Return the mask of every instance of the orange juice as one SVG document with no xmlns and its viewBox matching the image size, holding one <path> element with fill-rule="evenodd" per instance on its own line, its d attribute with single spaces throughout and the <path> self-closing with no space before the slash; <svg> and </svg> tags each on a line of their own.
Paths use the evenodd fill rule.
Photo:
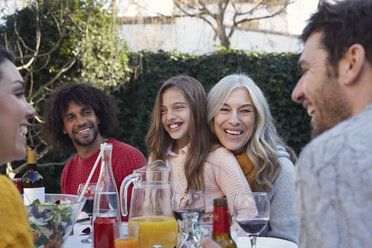
<svg viewBox="0 0 372 248">
<path fill-rule="evenodd" d="M 138 248 L 138 240 L 136 238 L 132 238 L 128 237 L 130 238 L 119 238 L 115 239 L 114 244 L 115 244 L 115 248 Z"/>
<path fill-rule="evenodd" d="M 139 243 L 139 247 L 144 248 L 152 248 L 152 246 L 156 244 L 160 245 L 164 248 L 174 248 L 177 244 L 177 238 L 178 224 L 174 217 L 150 216 L 145 217 L 136 217 L 129 220 L 129 234 L 131 231 L 131 223 L 139 223 L 138 239 Z"/>
</svg>

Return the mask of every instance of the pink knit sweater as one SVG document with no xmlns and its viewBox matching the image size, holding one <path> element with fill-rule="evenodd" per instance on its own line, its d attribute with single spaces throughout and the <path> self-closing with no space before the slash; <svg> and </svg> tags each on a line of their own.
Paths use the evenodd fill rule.
<svg viewBox="0 0 372 248">
<path fill-rule="evenodd" d="M 225 196 L 227 197 L 228 203 L 229 213 L 233 221 L 233 227 L 238 228 L 233 217 L 233 204 L 234 198 L 237 193 L 251 192 L 250 187 L 234 155 L 224 147 L 219 147 L 208 155 L 207 159 L 204 166 L 204 178 L 205 194 L 204 193 L 206 209 L 205 218 L 207 219 L 213 216 L 213 199 Z M 187 151 L 187 147 L 184 147 L 178 154 L 168 151 L 167 160 L 172 165 L 173 181 L 173 187 L 175 192 L 183 192 L 186 190 L 187 184 L 186 178 L 184 172 L 184 164 Z"/>
</svg>

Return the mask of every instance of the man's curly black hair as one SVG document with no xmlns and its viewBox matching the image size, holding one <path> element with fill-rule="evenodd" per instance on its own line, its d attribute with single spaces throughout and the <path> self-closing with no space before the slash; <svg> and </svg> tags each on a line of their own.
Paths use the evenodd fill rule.
<svg viewBox="0 0 372 248">
<path fill-rule="evenodd" d="M 53 151 L 58 152 L 61 148 L 65 151 L 69 151 L 73 148 L 73 144 L 68 135 L 62 132 L 64 128 L 63 119 L 63 114 L 68 108 L 70 101 L 80 105 L 86 105 L 92 107 L 97 117 L 101 121 L 98 125 L 99 131 L 101 136 L 106 138 L 116 136 L 118 129 L 117 112 L 117 108 L 112 98 L 106 95 L 104 91 L 89 85 L 81 83 L 77 84 L 76 83 L 63 86 L 53 93 L 46 107 L 44 114 L 44 118 L 45 122 L 42 131 L 45 139 L 52 148 Z"/>
</svg>

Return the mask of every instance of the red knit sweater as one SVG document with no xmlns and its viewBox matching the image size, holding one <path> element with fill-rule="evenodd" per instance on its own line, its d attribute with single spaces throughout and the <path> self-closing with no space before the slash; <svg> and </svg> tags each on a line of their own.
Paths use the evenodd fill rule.
<svg viewBox="0 0 372 248">
<path fill-rule="evenodd" d="M 146 164 L 146 159 L 140 151 L 129 145 L 111 138 L 110 138 L 105 142 L 112 143 L 113 147 L 112 156 L 112 168 L 116 183 L 119 191 L 121 183 L 127 175 L 132 174 L 133 170 L 140 168 Z M 88 177 L 99 154 L 99 150 L 97 152 L 87 159 L 82 159 L 78 154 L 68 161 L 62 172 L 61 179 L 61 188 L 63 194 L 77 194 L 78 187 L 80 183 L 85 183 Z M 91 179 L 90 183 L 96 183 L 98 179 L 100 171 L 100 161 Z M 129 203 L 130 201 L 130 194 L 129 196 Z"/>
</svg>

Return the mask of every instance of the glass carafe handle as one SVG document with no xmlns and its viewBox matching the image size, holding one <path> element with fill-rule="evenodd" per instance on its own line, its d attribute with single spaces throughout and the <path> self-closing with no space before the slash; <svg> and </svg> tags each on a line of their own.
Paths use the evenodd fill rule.
<svg viewBox="0 0 372 248">
<path fill-rule="evenodd" d="M 125 177 L 121 184 L 120 189 L 120 195 L 121 203 L 120 201 L 121 212 L 123 216 L 127 216 L 128 215 L 127 202 L 128 193 L 128 189 L 131 183 L 132 183 L 135 181 L 141 181 L 142 179 L 142 178 L 141 174 L 137 173 L 134 173 Z"/>
</svg>

